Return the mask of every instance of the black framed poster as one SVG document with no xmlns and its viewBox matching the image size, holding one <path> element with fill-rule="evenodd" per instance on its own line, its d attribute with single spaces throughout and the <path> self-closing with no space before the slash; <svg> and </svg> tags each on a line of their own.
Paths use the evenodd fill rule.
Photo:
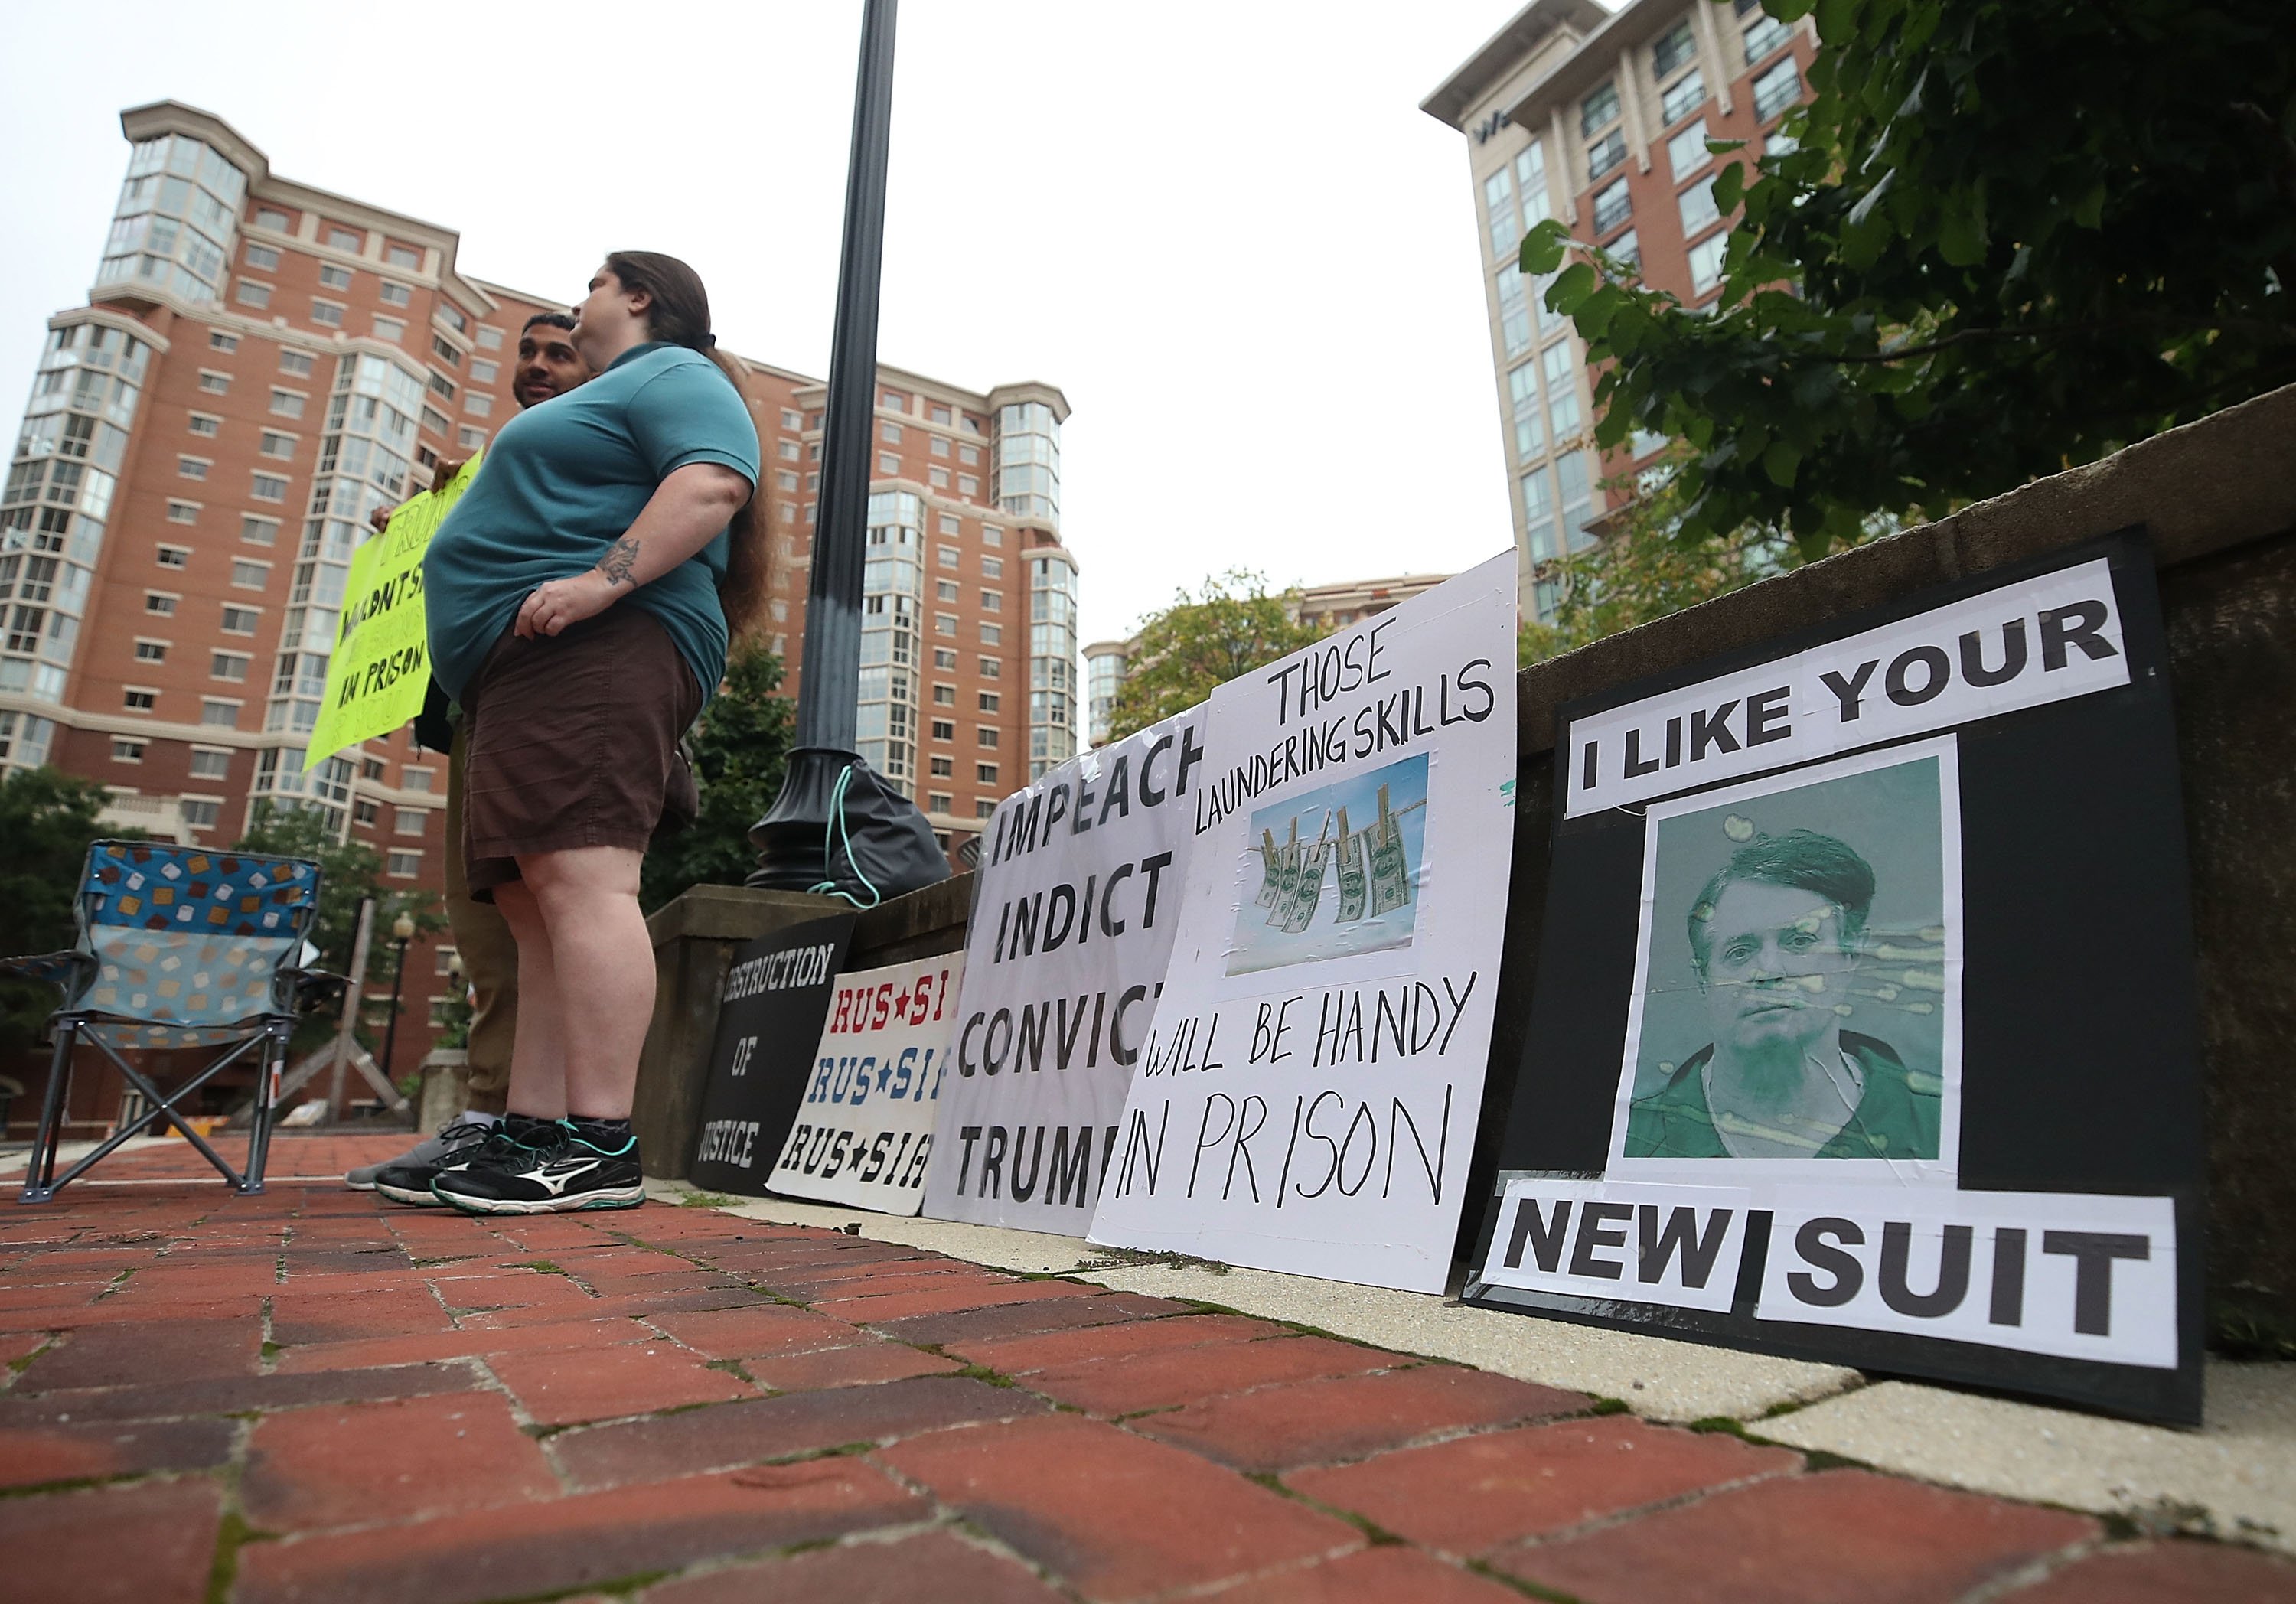
<svg viewBox="0 0 2296 1604">
<path fill-rule="evenodd" d="M 2161 627 L 2150 552 L 2133 531 L 1562 708 L 1551 875 L 1528 1041 L 1467 1302 L 1887 1371 L 2018 1390 L 2173 1423 L 2200 1420 L 2202 1136 L 2185 838 Z"/>
</svg>

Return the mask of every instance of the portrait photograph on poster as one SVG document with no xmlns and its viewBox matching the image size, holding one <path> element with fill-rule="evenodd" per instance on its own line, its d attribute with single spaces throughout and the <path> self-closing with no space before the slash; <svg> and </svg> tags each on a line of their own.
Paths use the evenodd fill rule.
<svg viewBox="0 0 2296 1604">
<path fill-rule="evenodd" d="M 2150 551 L 2133 531 L 1710 659 L 1559 708 L 1551 779 L 1555 806 L 1530 1003 L 1465 1303 L 2036 1395 L 2158 1421 L 2197 1424 L 2202 1403 L 2202 1132 L 2191 914 L 2168 666 Z"/>
<path fill-rule="evenodd" d="M 1240 872 L 1234 942 L 1226 971 L 1232 977 L 1324 959 L 1406 947 L 1411 944 L 1424 887 L 1428 757 L 1421 753 L 1357 777 L 1260 808 L 1250 816 L 1250 839 Z"/>
<path fill-rule="evenodd" d="M 1951 1184 L 1957 1150 L 1962 965 L 1959 813 L 1956 744 L 1950 736 L 1825 762 L 1647 808 L 1636 970 L 1610 1150 L 1614 1173 L 1742 1183 L 1753 1177 L 1841 1180 L 1865 1172 L 1910 1182 Z"/>
</svg>

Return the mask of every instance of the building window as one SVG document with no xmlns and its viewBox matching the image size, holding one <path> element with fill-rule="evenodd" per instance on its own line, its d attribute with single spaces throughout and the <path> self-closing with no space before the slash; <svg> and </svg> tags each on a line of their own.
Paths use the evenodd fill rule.
<svg viewBox="0 0 2296 1604">
<path fill-rule="evenodd" d="M 188 431 L 196 437 L 213 438 L 219 434 L 220 418 L 211 414 L 195 413 L 189 414 L 187 424 Z"/>
<path fill-rule="evenodd" d="M 960 599 L 960 586 L 954 581 L 942 580 L 937 582 L 936 590 L 938 602 L 955 603 Z"/>
<path fill-rule="evenodd" d="M 247 678 L 250 659 L 249 655 L 218 651 L 211 654 L 210 677 L 226 682 L 243 682 Z"/>
<path fill-rule="evenodd" d="M 355 254 L 362 250 L 364 237 L 362 233 L 340 225 L 329 224 L 324 231 L 324 241 L 330 248 Z"/>
<path fill-rule="evenodd" d="M 1593 228 L 1598 236 L 1628 219 L 1632 212 L 1632 204 L 1627 180 L 1622 176 L 1598 192 L 1594 199 Z"/>
<path fill-rule="evenodd" d="M 932 700 L 935 705 L 955 707 L 956 700 L 956 692 L 954 684 L 938 683 L 932 687 Z"/>
<path fill-rule="evenodd" d="M 335 264 L 323 263 L 319 268 L 319 281 L 323 287 L 336 289 L 349 289 L 353 281 L 353 274 L 350 269 Z"/>
<path fill-rule="evenodd" d="M 994 817 L 998 803 L 991 798 L 976 798 L 976 818 L 985 820 Z"/>
<path fill-rule="evenodd" d="M 988 726 L 976 726 L 977 745 L 985 749 L 993 749 L 998 747 L 1000 740 L 1000 732 L 997 728 Z"/>
<path fill-rule="evenodd" d="M 168 503 L 167 519 L 171 524 L 188 525 L 196 523 L 200 509 L 197 503 L 171 500 Z"/>
<path fill-rule="evenodd" d="M 142 763 L 148 745 L 144 741 L 115 736 L 111 742 L 111 759 L 118 763 Z"/>
<path fill-rule="evenodd" d="M 253 514 L 243 514 L 240 534 L 242 540 L 250 544 L 268 546 L 274 544 L 279 526 L 279 520 Z"/>
<path fill-rule="evenodd" d="M 167 655 L 168 642 L 142 638 L 138 638 L 135 642 L 135 658 L 139 661 L 157 663 L 164 661 Z"/>
<path fill-rule="evenodd" d="M 235 352 L 239 344 L 238 337 L 218 330 L 209 330 L 209 342 L 211 348 L 226 353 Z"/>
<path fill-rule="evenodd" d="M 1799 101 L 1802 93 L 1798 67 L 1793 60 L 1787 58 L 1753 79 L 1752 87 L 1756 117 L 1759 121 L 1766 121 Z"/>
<path fill-rule="evenodd" d="M 1551 216 L 1551 204 L 1542 143 L 1535 139 L 1515 159 L 1514 168 L 1522 225 L 1526 230 Z"/>
<path fill-rule="evenodd" d="M 1678 181 L 1704 167 L 1711 159 L 1707 148 L 1708 133 L 1706 120 L 1702 118 L 1677 133 L 1668 140 L 1667 147 L 1672 176 Z"/>
<path fill-rule="evenodd" d="M 410 305 L 413 292 L 410 286 L 385 280 L 380 286 L 380 298 L 385 304 L 403 307 Z"/>
<path fill-rule="evenodd" d="M 961 554 L 957 548 L 947 546 L 939 546 L 936 550 L 936 561 L 940 568 L 954 570 L 960 569 Z M 954 587 L 950 585 L 941 596 L 942 600 L 953 601 L 957 598 Z M 939 582 L 946 586 L 948 582 Z"/>
<path fill-rule="evenodd" d="M 1640 270 L 1641 261 L 1638 231 L 1630 227 L 1618 235 L 1603 247 L 1604 251 L 1631 269 Z"/>
<path fill-rule="evenodd" d="M 241 703 L 234 700 L 214 699 L 202 699 L 201 724 L 205 727 L 236 728 Z"/>
<path fill-rule="evenodd" d="M 281 372 L 296 376 L 308 376 L 314 372 L 316 358 L 310 353 L 282 346 L 279 356 L 279 367 Z"/>
<path fill-rule="evenodd" d="M 945 756 L 934 756 L 930 760 L 930 772 L 932 776 L 938 778 L 952 777 L 954 770 L 954 758 Z"/>
<path fill-rule="evenodd" d="M 1526 543 L 1533 563 L 1547 561 L 1558 555 L 1553 519 L 1554 503 L 1551 471 L 1542 463 L 1521 478 L 1521 490 L 1526 520 Z"/>
<path fill-rule="evenodd" d="M 1719 220 L 1720 214 L 1713 192 L 1714 180 L 1710 177 L 1682 192 L 1677 199 L 1685 237 L 1692 236 Z"/>
<path fill-rule="evenodd" d="M 931 487 L 944 490 L 948 487 L 949 474 L 946 469 L 937 466 L 930 466 L 928 472 L 928 480 Z"/>
<path fill-rule="evenodd" d="M 473 358 L 471 366 L 470 378 L 473 384 L 492 385 L 497 381 L 499 369 L 496 362 Z"/>
<path fill-rule="evenodd" d="M 878 460 L 878 470 L 881 475 L 890 476 L 898 475 L 900 469 L 900 462 L 898 457 L 889 454 L 880 454 Z"/>
<path fill-rule="evenodd" d="M 217 799 L 184 798 L 178 802 L 180 815 L 186 826 L 196 829 L 214 828 L 218 820 L 221 804 Z"/>
<path fill-rule="evenodd" d="M 953 720 L 934 719 L 931 721 L 931 736 L 934 741 L 953 741 L 955 735 L 955 724 Z"/>
<path fill-rule="evenodd" d="M 175 613 L 177 598 L 172 595 L 157 593 L 147 593 L 145 598 L 145 610 L 150 614 L 157 616 L 171 616 Z"/>
<path fill-rule="evenodd" d="M 1564 441 L 1578 430 L 1580 416 L 1571 348 L 1568 341 L 1561 341 L 1545 350 L 1542 359 L 1546 389 L 1549 402 L 1550 433 L 1557 442 Z"/>
<path fill-rule="evenodd" d="M 297 392 L 275 388 L 271 392 L 269 411 L 275 415 L 299 420 L 304 414 L 305 397 Z"/>
<path fill-rule="evenodd" d="M 230 374 L 202 369 L 199 373 L 198 389 L 204 393 L 219 395 L 227 393 L 231 381 Z"/>
<path fill-rule="evenodd" d="M 397 344 L 402 340 L 406 331 L 404 320 L 378 314 L 373 319 L 373 332 L 376 338 L 389 343 Z"/>
<path fill-rule="evenodd" d="M 1620 102 L 1615 82 L 1606 82 L 1582 101 L 1580 119 L 1582 135 L 1589 137 L 1619 118 Z"/>
<path fill-rule="evenodd" d="M 977 659 L 977 667 L 980 677 L 990 679 L 1001 678 L 1001 660 L 994 658 L 981 657 Z"/>
<path fill-rule="evenodd" d="M 935 634 L 945 636 L 955 636 L 957 632 L 957 620 L 955 615 L 938 613 L 935 616 Z"/>
<path fill-rule="evenodd" d="M 331 328 L 339 328 L 342 326 L 348 309 L 343 304 L 314 297 L 311 305 L 311 321 L 319 325 Z"/>
<path fill-rule="evenodd" d="M 1528 462 L 1542 452 L 1545 437 L 1543 421 L 1540 414 L 1536 362 L 1526 361 L 1508 372 L 1511 413 L 1514 427 L 1514 446 L 1517 460 Z"/>
<path fill-rule="evenodd" d="M 977 763 L 976 767 L 977 784 L 996 784 L 999 782 L 999 765 L 993 763 Z"/>
<path fill-rule="evenodd" d="M 951 649 L 935 648 L 933 653 L 933 666 L 937 670 L 954 671 L 957 665 L 957 653 Z"/>
<path fill-rule="evenodd" d="M 1751 68 L 1786 45 L 1790 32 L 1788 27 L 1777 19 L 1764 13 L 1745 29 L 1743 37 L 1745 62 Z"/>
<path fill-rule="evenodd" d="M 1589 147 L 1587 160 L 1589 183 L 1596 181 L 1622 165 L 1626 159 L 1627 151 L 1622 132 L 1614 128 L 1601 140 Z"/>
<path fill-rule="evenodd" d="M 1714 289 L 1721 281 L 1729 235 L 1726 232 L 1715 234 L 1692 247 L 1688 254 L 1693 291 L 1702 295 Z"/>
<path fill-rule="evenodd" d="M 232 755 L 228 749 L 204 748 L 193 747 L 189 753 L 189 773 L 192 778 L 220 781 L 228 779 Z"/>
<path fill-rule="evenodd" d="M 980 535 L 983 544 L 992 548 L 1002 547 L 1004 532 L 1001 528 L 983 525 Z"/>
<path fill-rule="evenodd" d="M 953 811 L 954 802 L 953 795 L 947 793 L 933 792 L 929 794 L 929 811 L 945 814 Z"/>
<path fill-rule="evenodd" d="M 1557 459 L 1555 465 L 1562 521 L 1570 552 L 1581 551 L 1595 544 L 1595 537 L 1585 529 L 1593 516 L 1587 459 L 1583 453 L 1573 452 Z"/>
<path fill-rule="evenodd" d="M 188 548 L 168 545 L 160 545 L 155 552 L 155 560 L 160 566 L 181 570 L 187 568 L 190 552 Z"/>
<path fill-rule="evenodd" d="M 412 879 L 420 876 L 422 857 L 419 852 L 394 850 L 388 854 L 388 875 L 392 878 Z"/>
<path fill-rule="evenodd" d="M 1000 711 L 1001 704 L 1001 694 L 996 692 L 982 692 L 977 693 L 978 710 L 984 713 L 995 714 Z"/>
<path fill-rule="evenodd" d="M 1694 40 L 1691 20 L 1686 16 L 1652 44 L 1652 59 L 1654 77 L 1662 80 L 1692 60 L 1695 52 Z"/>
<path fill-rule="evenodd" d="M 258 473 L 251 476 L 250 497 L 266 503 L 284 501 L 290 483 L 285 478 Z"/>
<path fill-rule="evenodd" d="M 426 405 L 421 409 L 422 426 L 431 432 L 443 435 L 452 427 L 447 415 Z"/>
<path fill-rule="evenodd" d="M 899 444 L 904 437 L 901 425 L 884 420 L 880 425 L 881 440 L 888 444 Z"/>
<path fill-rule="evenodd" d="M 493 401 L 492 397 L 475 391 L 466 391 L 463 397 L 463 409 L 466 413 L 478 416 L 490 416 Z"/>
<path fill-rule="evenodd" d="M 123 694 L 123 706 L 127 710 L 146 712 L 155 710 L 157 692 L 150 689 L 127 689 Z"/>
<path fill-rule="evenodd" d="M 178 476 L 193 480 L 204 480 L 211 462 L 208 459 L 185 455 L 178 457 Z"/>
<path fill-rule="evenodd" d="M 1519 249 L 1522 233 L 1515 204 L 1511 170 L 1504 166 L 1485 177 L 1483 187 L 1488 233 L 1493 259 L 1505 260 Z"/>
<path fill-rule="evenodd" d="M 465 425 L 457 430 L 457 444 L 460 448 L 473 451 L 482 448 L 486 445 L 487 436 L 485 430 L 477 427 Z"/>
<path fill-rule="evenodd" d="M 986 623 L 980 625 L 980 642 L 984 645 L 1000 645 L 1002 639 L 1001 626 Z"/>
<path fill-rule="evenodd" d="M 425 768 L 406 767 L 402 771 L 400 789 L 410 792 L 430 793 L 433 788 L 434 771 Z"/>
<path fill-rule="evenodd" d="M 296 441 L 293 436 L 275 431 L 266 430 L 262 432 L 259 447 L 260 454 L 267 457 L 289 461 L 294 455 Z"/>
<path fill-rule="evenodd" d="M 231 582 L 234 586 L 242 588 L 262 589 L 267 585 L 270 572 L 269 564 L 261 561 L 247 560 L 234 560 L 232 564 Z"/>
<path fill-rule="evenodd" d="M 1702 75 L 1695 68 L 1660 93 L 1661 124 L 1670 125 L 1688 116 L 1705 102 L 1706 94 Z"/>
<path fill-rule="evenodd" d="M 420 836 L 426 831 L 430 810 L 422 808 L 399 807 L 395 809 L 394 834 Z"/>
<path fill-rule="evenodd" d="M 1002 593 L 984 589 L 980 593 L 981 610 L 990 612 L 1001 612 Z"/>
<path fill-rule="evenodd" d="M 241 304 L 258 308 L 267 307 L 272 293 L 272 285 L 242 277 L 235 287 L 234 299 Z"/>
<path fill-rule="evenodd" d="M 1517 264 L 1509 261 L 1500 268 L 1496 281 L 1502 338 L 1507 356 L 1517 356 L 1529 348 L 1532 340 L 1531 313 L 1525 282 Z"/>
<path fill-rule="evenodd" d="M 252 636 L 257 632 L 260 614 L 255 610 L 226 604 L 221 612 L 221 629 L 223 633 Z"/>
<path fill-rule="evenodd" d="M 898 412 L 905 411 L 906 406 L 906 398 L 900 392 L 886 391 L 881 395 L 881 405 L 883 409 Z"/>
</svg>

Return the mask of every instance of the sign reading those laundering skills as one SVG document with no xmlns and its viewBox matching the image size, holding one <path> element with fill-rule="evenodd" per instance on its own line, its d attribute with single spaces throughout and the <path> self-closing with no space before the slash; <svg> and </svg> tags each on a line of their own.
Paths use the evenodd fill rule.
<svg viewBox="0 0 2296 1604">
<path fill-rule="evenodd" d="M 1087 1230 L 1115 1145 L 1119 1118 L 1164 979 L 1193 831 L 1193 798 L 1202 774 L 1201 706 L 1065 762 L 1003 803 L 985 831 L 950 1077 L 944 1084 L 923 1212 L 939 1217 L 1080 1236 Z"/>
<path fill-rule="evenodd" d="M 837 976 L 833 997 L 789 1133 L 767 1184 L 776 1193 L 903 1215 L 915 1215 L 922 1203 L 939 1098 L 945 1084 L 965 955 L 953 953 Z"/>
<path fill-rule="evenodd" d="M 1090 1240 L 1378 1285 L 1440 1292 L 1446 1282 L 1484 1080 L 1513 843 L 1516 561 L 1512 552 L 1214 692 L 1190 812 L 1193 834 L 1169 970 L 1132 1082 Z"/>
<path fill-rule="evenodd" d="M 774 932 L 735 951 L 724 986 L 709 1076 L 703 1094 L 701 1129 L 690 1175 L 697 1186 L 746 1195 L 763 1195 L 814 1067 L 810 1045 L 818 1041 L 851 937 L 855 915 L 841 912 Z"/>
<path fill-rule="evenodd" d="M 2045 564 L 1985 577 L 1892 609 L 1567 709 L 1556 749 L 1558 807 L 1530 1024 L 1470 1301 L 1882 1370 L 2032 1391 L 2159 1420 L 2198 1422 L 2201 1133 L 2184 834 L 2161 634 L 2146 547 L 2120 536 Z"/>
<path fill-rule="evenodd" d="M 444 487 L 406 502 L 391 517 L 385 530 L 350 552 L 345 594 L 329 662 L 321 710 L 306 749 L 307 771 L 352 745 L 398 729 L 421 713 L 430 681 L 422 562 L 431 537 L 480 469 L 480 457 L 474 454 Z"/>
</svg>

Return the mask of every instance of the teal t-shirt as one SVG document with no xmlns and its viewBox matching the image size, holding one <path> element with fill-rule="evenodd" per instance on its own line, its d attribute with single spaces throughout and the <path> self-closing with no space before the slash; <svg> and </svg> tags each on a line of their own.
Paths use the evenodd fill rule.
<svg viewBox="0 0 2296 1604">
<path fill-rule="evenodd" d="M 528 596 L 545 583 L 586 571 L 627 530 L 668 474 L 692 462 L 714 462 L 731 468 L 756 485 L 761 448 L 744 399 L 720 370 L 697 350 L 657 341 L 631 348 L 588 383 L 521 413 L 503 426 L 487 453 L 481 469 L 432 538 L 424 559 L 425 601 L 433 676 L 458 701 Z M 721 529 L 695 557 L 619 598 L 614 606 L 642 608 L 661 619 L 708 700 L 723 675 L 729 634 L 716 591 L 728 563 L 729 535 Z"/>
</svg>

